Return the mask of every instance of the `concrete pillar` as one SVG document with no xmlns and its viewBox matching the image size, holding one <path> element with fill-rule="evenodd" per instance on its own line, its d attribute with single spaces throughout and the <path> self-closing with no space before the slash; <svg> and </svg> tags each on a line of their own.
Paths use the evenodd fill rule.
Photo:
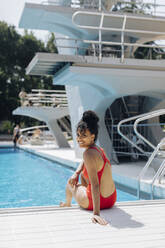
<svg viewBox="0 0 165 248">
<path fill-rule="evenodd" d="M 63 147 L 67 148 L 70 147 L 60 128 L 58 125 L 57 120 L 52 119 L 54 120 L 49 120 L 47 123 L 48 126 L 51 132 L 55 138 L 56 142 L 59 147 Z"/>
</svg>

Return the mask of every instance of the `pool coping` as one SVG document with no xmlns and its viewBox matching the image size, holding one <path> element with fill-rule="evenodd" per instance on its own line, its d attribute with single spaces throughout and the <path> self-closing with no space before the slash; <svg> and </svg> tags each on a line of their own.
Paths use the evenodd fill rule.
<svg viewBox="0 0 165 248">
<path fill-rule="evenodd" d="M 33 214 L 45 213 L 57 211 L 70 210 L 79 209 L 83 211 L 84 211 L 83 207 L 82 209 L 78 204 L 74 204 L 70 207 L 66 207 L 64 208 L 57 206 L 59 205 L 43 206 L 25 207 L 7 208 L 0 208 L 0 215 L 4 215 L 23 214 Z M 125 206 L 141 206 L 155 205 L 159 204 L 160 205 L 165 204 L 165 199 L 161 199 L 159 200 L 142 200 L 130 201 L 116 202 L 115 205 L 116 207 Z M 87 210 L 85 208 L 85 211 L 89 211 Z M 90 210 L 89 212 L 91 212 Z"/>
</svg>

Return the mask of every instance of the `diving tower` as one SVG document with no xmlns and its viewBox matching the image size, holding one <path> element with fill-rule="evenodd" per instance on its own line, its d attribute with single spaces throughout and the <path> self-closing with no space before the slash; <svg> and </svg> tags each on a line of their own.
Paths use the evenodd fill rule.
<svg viewBox="0 0 165 248">
<path fill-rule="evenodd" d="M 54 84 L 66 86 L 66 90 L 68 102 L 69 114 L 71 119 L 74 144 L 77 156 L 81 156 L 79 149 L 76 143 L 75 131 L 76 125 L 81 117 L 83 111 L 90 109 L 96 111 L 100 118 L 100 130 L 98 141 L 104 148 L 109 156 L 116 162 L 123 156 L 131 156 L 129 151 L 120 151 L 119 146 L 123 149 L 121 144 L 121 140 L 116 131 L 116 126 L 121 119 L 147 112 L 152 111 L 156 109 L 165 107 L 165 87 L 164 80 L 165 74 L 164 45 L 158 46 L 155 41 L 165 39 L 165 17 L 159 15 L 157 10 L 158 4 L 147 3 L 152 7 L 147 10 L 147 5 L 139 11 L 135 11 L 131 13 L 125 9 L 123 10 L 117 9 L 118 2 L 127 2 L 125 1 L 94 1 L 97 5 L 89 8 L 85 5 L 88 1 L 84 0 L 84 5 L 79 4 L 73 7 L 73 1 L 59 1 L 48 1 L 41 4 L 26 3 L 21 17 L 19 26 L 24 28 L 46 30 L 55 33 L 58 54 L 37 53 L 26 69 L 27 74 L 32 75 L 52 75 L 54 79 Z M 157 144 L 164 135 L 160 127 L 155 139 L 154 134 L 154 128 L 149 127 L 148 137 Z M 146 49 L 147 51 L 145 58 L 141 59 L 141 53 Z M 155 120 L 159 125 L 159 118 Z M 104 3 L 110 3 L 109 7 Z M 134 0 L 135 4 L 140 2 Z M 100 7 L 100 2 L 104 5 Z"/>
</svg>

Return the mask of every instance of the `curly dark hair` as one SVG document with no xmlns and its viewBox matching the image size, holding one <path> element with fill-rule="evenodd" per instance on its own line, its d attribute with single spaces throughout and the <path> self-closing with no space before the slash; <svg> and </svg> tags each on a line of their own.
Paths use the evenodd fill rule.
<svg viewBox="0 0 165 248">
<path fill-rule="evenodd" d="M 87 129 L 89 130 L 91 134 L 95 134 L 95 138 L 94 141 L 96 141 L 97 140 L 99 125 L 98 126 L 99 118 L 94 111 L 89 110 L 84 112 L 82 117 L 77 126 L 77 133 L 79 129 L 80 133 L 84 133 L 86 130 Z"/>
</svg>

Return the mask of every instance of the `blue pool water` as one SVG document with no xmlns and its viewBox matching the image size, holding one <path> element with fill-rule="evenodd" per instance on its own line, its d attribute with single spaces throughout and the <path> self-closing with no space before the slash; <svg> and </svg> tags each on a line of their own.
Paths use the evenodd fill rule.
<svg viewBox="0 0 165 248">
<path fill-rule="evenodd" d="M 60 165 L 60 164 L 53 162 L 47 160 L 29 153 L 23 151 L 18 149 L 15 150 L 11 148 L 7 148 L 3 149 L 0 149 L 0 208 L 23 207 L 36 206 L 59 205 L 60 201 L 64 201 L 65 197 L 65 186 L 69 177 L 73 174 L 72 170 Z M 128 201 L 137 200 L 137 197 L 117 189 L 117 201 Z M 75 203 L 74 199 L 72 203 Z"/>
</svg>

